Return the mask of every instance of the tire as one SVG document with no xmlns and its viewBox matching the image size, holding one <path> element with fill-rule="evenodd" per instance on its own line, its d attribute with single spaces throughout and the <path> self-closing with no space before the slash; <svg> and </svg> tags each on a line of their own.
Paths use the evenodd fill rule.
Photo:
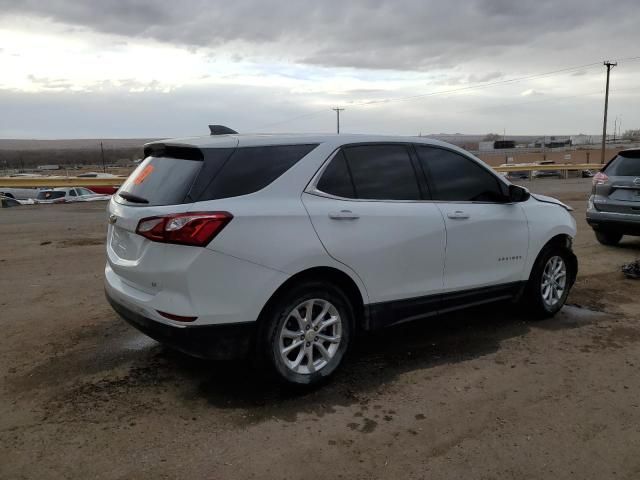
<svg viewBox="0 0 640 480">
<path fill-rule="evenodd" d="M 327 380 L 339 367 L 350 345 L 354 328 L 354 309 L 348 297 L 338 288 L 328 283 L 311 281 L 296 286 L 282 295 L 264 312 L 259 343 L 265 363 L 277 379 L 291 386 L 316 386 Z M 311 315 L 306 314 L 311 305 Z M 288 348 L 288 353 L 282 353 Z"/>
<path fill-rule="evenodd" d="M 618 244 L 622 238 L 623 234 L 613 232 L 605 231 L 595 231 L 596 238 L 601 244 L 609 246 L 614 246 Z"/>
<path fill-rule="evenodd" d="M 565 246 L 552 244 L 545 247 L 537 258 L 526 286 L 522 300 L 527 312 L 532 315 L 534 319 L 541 319 L 553 317 L 564 305 L 577 274 L 577 261 L 572 251 Z"/>
</svg>

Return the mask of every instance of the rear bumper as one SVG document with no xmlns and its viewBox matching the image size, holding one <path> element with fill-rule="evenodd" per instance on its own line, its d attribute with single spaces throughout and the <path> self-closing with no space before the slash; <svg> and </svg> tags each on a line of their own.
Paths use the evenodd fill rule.
<svg viewBox="0 0 640 480">
<path fill-rule="evenodd" d="M 159 322 L 134 311 L 121 303 L 105 290 L 106 297 L 112 307 L 123 319 L 143 333 L 161 343 L 192 356 L 210 359 L 224 359 L 239 358 L 247 355 L 253 345 L 256 322 L 248 322 L 231 324 L 191 326 L 176 326 Z"/>
<path fill-rule="evenodd" d="M 640 235 L 640 214 L 626 214 L 607 212 L 601 212 L 594 209 L 587 210 L 586 218 L 587 222 L 594 230 L 615 232 L 627 235 Z"/>
</svg>

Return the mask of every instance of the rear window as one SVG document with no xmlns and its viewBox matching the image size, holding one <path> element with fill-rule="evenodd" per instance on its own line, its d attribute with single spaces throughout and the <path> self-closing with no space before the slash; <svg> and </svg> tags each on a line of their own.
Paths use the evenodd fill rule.
<svg viewBox="0 0 640 480">
<path fill-rule="evenodd" d="M 65 197 L 65 191 L 42 191 L 38 193 L 37 198 L 39 200 L 52 200 L 61 198 Z"/>
<path fill-rule="evenodd" d="M 170 150 L 166 147 L 156 151 L 149 149 L 148 153 L 153 154 L 140 164 L 118 191 L 117 202 L 133 206 L 148 206 L 171 205 L 239 196 L 255 192 L 265 187 L 274 181 L 317 146 L 317 144 L 304 144 L 300 145 L 288 145 L 232 148 L 194 149 Z M 178 152 L 181 158 L 175 158 L 168 155 Z"/>
<path fill-rule="evenodd" d="M 232 197 L 253 193 L 267 186 L 283 174 L 305 156 L 318 146 L 318 144 L 301 144 L 296 145 L 261 146 L 257 147 L 241 147 L 236 149 L 222 166 L 213 175 L 207 186 L 198 197 L 199 201 Z"/>
<path fill-rule="evenodd" d="M 117 197 L 118 202 L 130 205 L 145 206 L 171 205 L 184 203 L 186 197 L 203 163 L 201 160 L 191 160 L 160 157 L 148 157 L 136 168 L 119 190 Z"/>
<path fill-rule="evenodd" d="M 640 151 L 636 152 L 625 152 L 624 155 L 619 155 L 611 161 L 604 171 L 609 176 L 640 176 Z"/>
</svg>

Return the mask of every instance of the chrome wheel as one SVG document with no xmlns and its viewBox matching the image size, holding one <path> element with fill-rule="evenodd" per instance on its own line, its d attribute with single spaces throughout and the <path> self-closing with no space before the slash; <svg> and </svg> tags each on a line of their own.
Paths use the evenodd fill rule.
<svg viewBox="0 0 640 480">
<path fill-rule="evenodd" d="M 292 371 L 298 374 L 312 374 L 324 368 L 335 355 L 340 345 L 342 330 L 342 318 L 334 305 L 326 300 L 322 299 L 310 299 L 301 303 L 292 310 L 282 324 L 279 333 L 279 351 L 284 364 Z"/>
<path fill-rule="evenodd" d="M 541 286 L 541 293 L 544 304 L 550 308 L 555 307 L 561 300 L 566 289 L 567 283 L 567 268 L 563 259 L 559 256 L 552 256 L 547 262 L 543 270 Z"/>
</svg>

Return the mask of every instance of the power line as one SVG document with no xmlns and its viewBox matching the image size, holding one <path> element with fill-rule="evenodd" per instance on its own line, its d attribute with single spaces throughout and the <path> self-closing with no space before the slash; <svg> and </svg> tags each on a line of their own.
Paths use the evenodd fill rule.
<svg viewBox="0 0 640 480">
<path fill-rule="evenodd" d="M 546 77 L 597 66 L 601 65 L 600 61 L 591 63 L 554 70 L 525 76 L 468 86 L 451 89 L 399 97 L 393 97 L 384 99 L 356 102 L 345 102 L 350 107 L 368 106 L 397 102 L 450 94 L 465 91 L 483 89 L 501 85 L 510 84 L 532 79 Z M 327 112 L 324 108 L 279 121 L 259 126 L 254 129 L 256 130 L 288 123 L 295 120 L 315 116 Z M 633 57 L 618 58 L 617 62 L 623 62 L 640 60 L 640 55 Z"/>
<path fill-rule="evenodd" d="M 451 89 L 432 92 L 421 94 L 377 100 L 367 101 L 355 103 L 348 103 L 349 106 L 372 105 L 380 103 L 389 103 L 397 101 L 403 101 L 421 98 L 448 94 L 491 87 L 499 85 L 514 83 L 535 78 L 539 78 L 581 69 L 593 67 L 601 64 L 598 62 L 578 66 L 570 67 L 557 70 L 510 79 Z"/>
<path fill-rule="evenodd" d="M 514 106 L 526 105 L 531 104 L 548 102 L 553 101 L 559 101 L 567 99 L 590 96 L 602 94 L 604 90 L 599 90 L 592 92 L 572 95 L 551 97 L 537 100 L 532 100 L 520 102 L 516 102 L 499 104 L 494 104 L 482 107 L 477 107 L 468 109 L 460 110 L 455 111 L 454 113 L 463 113 L 477 111 L 481 111 L 497 109 Z"/>
</svg>

